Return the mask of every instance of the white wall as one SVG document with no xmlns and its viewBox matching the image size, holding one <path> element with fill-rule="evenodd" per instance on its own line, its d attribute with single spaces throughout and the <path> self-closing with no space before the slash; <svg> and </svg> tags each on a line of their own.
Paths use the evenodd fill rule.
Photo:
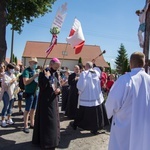
<svg viewBox="0 0 150 150">
<path fill-rule="evenodd" d="M 64 61 L 61 60 L 62 67 L 67 67 L 71 70 L 74 70 L 74 66 L 78 64 L 78 60 L 62 60 Z"/>
</svg>

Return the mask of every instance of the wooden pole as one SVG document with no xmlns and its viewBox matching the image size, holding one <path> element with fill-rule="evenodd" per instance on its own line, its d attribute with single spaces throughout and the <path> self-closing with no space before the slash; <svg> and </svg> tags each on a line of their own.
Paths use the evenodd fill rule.
<svg viewBox="0 0 150 150">
<path fill-rule="evenodd" d="M 95 58 L 92 60 L 95 60 L 99 57 L 105 53 L 106 53 L 106 50 L 105 50 L 102 52 Z"/>
<path fill-rule="evenodd" d="M 49 55 L 49 53 L 48 53 L 45 58 L 43 65 L 43 71 L 48 57 Z M 50 44 L 49 48 L 52 44 L 52 42 L 54 37 L 53 35 L 50 43 Z"/>
<path fill-rule="evenodd" d="M 148 68 L 149 56 L 150 42 L 150 4 L 147 10 L 146 15 L 145 26 L 146 24 L 144 39 L 144 45 L 143 52 L 145 55 L 145 64 L 146 62 L 145 67 L 145 71 L 148 72 Z M 148 1 L 146 0 L 146 4 Z"/>
<path fill-rule="evenodd" d="M 61 66 L 62 67 L 65 55 L 66 50 L 67 51 L 68 44 L 67 42 L 65 49 L 63 56 L 63 57 L 62 61 Z"/>
<path fill-rule="evenodd" d="M 48 54 L 47 54 L 44 61 L 43 66 L 43 70 L 44 70 L 47 59 L 48 58 Z"/>
</svg>

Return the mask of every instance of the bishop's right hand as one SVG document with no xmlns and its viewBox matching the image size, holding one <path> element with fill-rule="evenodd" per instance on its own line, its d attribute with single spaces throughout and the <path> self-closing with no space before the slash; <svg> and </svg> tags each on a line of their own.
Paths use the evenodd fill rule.
<svg viewBox="0 0 150 150">
<path fill-rule="evenodd" d="M 50 71 L 48 71 L 44 70 L 44 73 L 46 77 L 50 77 L 51 75 Z"/>
</svg>

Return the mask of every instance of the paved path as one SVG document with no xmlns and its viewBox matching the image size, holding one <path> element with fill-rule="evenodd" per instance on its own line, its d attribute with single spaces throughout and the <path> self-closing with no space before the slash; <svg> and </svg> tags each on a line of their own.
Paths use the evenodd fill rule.
<svg viewBox="0 0 150 150">
<path fill-rule="evenodd" d="M 60 110 L 60 119 L 61 135 L 61 139 L 59 147 L 58 146 L 57 150 L 63 150 L 61 149 L 68 150 L 107 150 L 108 148 L 108 144 L 109 132 L 105 131 L 107 130 L 99 131 L 101 133 L 95 136 L 94 136 L 88 131 L 84 131 L 80 129 L 77 129 L 75 132 L 69 125 L 68 127 L 70 120 L 69 120 L 65 117 L 63 115 Z M 17 105 L 17 100 L 14 104 L 13 112 L 14 112 L 12 117 L 15 124 L 4 128 L 0 127 L 0 150 L 40 150 L 40 148 L 38 147 L 33 146 L 31 142 L 33 132 L 31 128 L 29 134 L 27 134 L 22 131 L 23 127 L 23 116 L 21 115 L 19 115 Z M 0 105 L 0 113 L 3 106 L 3 102 L 1 100 Z"/>
</svg>

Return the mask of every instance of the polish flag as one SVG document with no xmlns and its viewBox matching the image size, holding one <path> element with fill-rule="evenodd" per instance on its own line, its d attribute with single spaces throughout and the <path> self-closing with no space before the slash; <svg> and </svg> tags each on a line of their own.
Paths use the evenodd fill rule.
<svg viewBox="0 0 150 150">
<path fill-rule="evenodd" d="M 85 41 L 84 36 L 82 30 L 81 24 L 79 20 L 75 19 L 71 30 L 69 35 L 70 36 L 66 38 L 67 43 L 71 44 L 71 45 L 75 50 L 75 54 L 76 54 L 80 53 L 84 45 Z"/>
</svg>

